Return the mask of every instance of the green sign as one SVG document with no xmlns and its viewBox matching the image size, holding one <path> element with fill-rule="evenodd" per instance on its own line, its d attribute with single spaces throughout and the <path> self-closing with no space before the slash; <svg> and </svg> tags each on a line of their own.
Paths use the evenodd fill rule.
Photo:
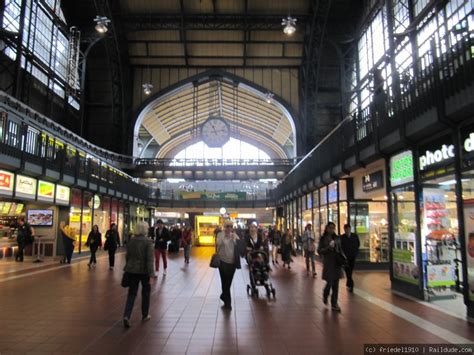
<svg viewBox="0 0 474 355">
<path fill-rule="evenodd" d="M 399 249 L 395 249 L 394 247 L 393 252 L 393 260 L 396 261 L 407 263 L 411 263 L 413 262 L 412 257 L 413 259 L 413 252 L 409 251 L 411 250 Z"/>
<path fill-rule="evenodd" d="M 418 267 L 413 263 L 414 257 L 413 251 L 404 249 L 399 249 L 393 248 L 393 273 L 394 277 L 400 280 L 413 284 L 418 284 L 418 280 L 420 275 L 420 271 Z"/>
<path fill-rule="evenodd" d="M 411 151 L 405 151 L 395 156 L 390 159 L 390 181 L 392 187 L 401 185 L 407 183 L 414 181 L 413 156 Z"/>
</svg>

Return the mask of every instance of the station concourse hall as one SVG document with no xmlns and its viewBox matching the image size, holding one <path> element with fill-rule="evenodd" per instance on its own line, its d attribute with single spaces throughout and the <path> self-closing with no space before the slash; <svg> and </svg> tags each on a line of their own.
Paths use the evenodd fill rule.
<svg viewBox="0 0 474 355">
<path fill-rule="evenodd" d="M 204 354 L 281 355 L 474 354 L 474 1 L 468 0 L 6 0 L 0 2 L 0 354 Z"/>
</svg>

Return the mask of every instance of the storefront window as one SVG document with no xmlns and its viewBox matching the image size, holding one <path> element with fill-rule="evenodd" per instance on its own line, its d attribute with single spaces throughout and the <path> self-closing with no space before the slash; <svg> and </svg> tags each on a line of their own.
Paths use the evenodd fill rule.
<svg viewBox="0 0 474 355">
<path fill-rule="evenodd" d="M 358 259 L 373 262 L 388 262 L 388 249 L 389 251 L 388 236 L 387 205 L 386 202 L 351 202 L 350 205 L 351 226 L 353 231 L 358 234 L 361 244 Z"/>
<path fill-rule="evenodd" d="M 319 190 L 315 190 L 317 191 L 313 191 L 313 230 L 317 238 L 319 238 L 320 234 L 320 222 L 319 201 Z"/>
<path fill-rule="evenodd" d="M 345 180 L 339 180 L 339 199 L 340 201 L 344 201 L 347 200 L 347 181 Z"/>
<path fill-rule="evenodd" d="M 328 205 L 328 214 L 329 222 L 333 222 L 336 226 L 336 231 L 334 232 L 338 233 L 339 218 L 338 213 L 338 204 L 336 203 L 332 203 Z"/>
<path fill-rule="evenodd" d="M 463 194 L 462 194 L 464 214 L 465 231 L 467 250 L 468 285 L 469 287 L 469 297 L 471 301 L 474 301 L 474 171 L 470 171 L 463 174 L 462 183 Z"/>
<path fill-rule="evenodd" d="M 82 223 L 82 227 L 81 236 L 77 245 L 81 244 L 81 250 L 85 250 L 84 244 L 86 243 L 88 235 L 92 228 L 92 207 L 99 208 L 101 203 L 97 204 L 97 198 L 94 199 L 92 194 L 88 192 L 84 192 L 83 197 L 83 206 Z"/>
<path fill-rule="evenodd" d="M 416 218 L 415 198 L 414 185 L 408 186 L 392 190 L 393 220 L 394 237 L 393 256 L 393 273 L 394 277 L 400 280 L 417 285 L 420 277 L 420 267 L 417 263 L 416 254 L 417 256 L 416 233 L 417 229 Z"/>
<path fill-rule="evenodd" d="M 340 202 L 339 205 L 339 232 L 340 234 L 344 233 L 344 226 L 347 222 L 348 224 L 348 217 L 347 202 Z"/>
<path fill-rule="evenodd" d="M 323 235 L 325 227 L 328 222 L 328 218 L 327 197 L 327 187 L 325 186 L 319 190 L 320 200 L 320 234 Z"/>
<path fill-rule="evenodd" d="M 422 251 L 423 259 L 426 264 L 426 286 L 432 296 L 441 292 L 444 296 L 449 288 L 455 286 L 456 282 L 456 261 L 461 258 L 458 240 L 458 225 L 455 183 L 454 176 L 451 175 L 430 180 L 423 182 L 421 212 L 421 228 Z M 457 273 L 461 276 L 461 271 Z"/>
</svg>

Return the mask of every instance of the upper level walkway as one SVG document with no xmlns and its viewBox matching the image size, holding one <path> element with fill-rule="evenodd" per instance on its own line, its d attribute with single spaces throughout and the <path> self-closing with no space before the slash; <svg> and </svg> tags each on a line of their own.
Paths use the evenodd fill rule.
<svg viewBox="0 0 474 355">
<path fill-rule="evenodd" d="M 233 308 L 231 312 L 222 311 L 219 299 L 220 283 L 218 272 L 208 267 L 213 248 L 194 248 L 189 266 L 183 263 L 182 254 L 171 256 L 167 276 L 161 275 L 152 282 L 151 310 L 152 320 L 146 323 L 140 323 L 140 297 L 137 298 L 132 319 L 132 328 L 124 330 L 121 320 L 127 291 L 120 287 L 124 255 L 118 254 L 115 270 L 109 271 L 105 253 L 99 257 L 97 269 L 87 270 L 87 258 L 76 258 L 71 265 L 45 265 L 40 267 L 24 264 L 21 271 L 15 272 L 8 264 L 0 263 L 0 311 L 2 318 L 0 337 L 0 354 L 42 353 L 47 354 L 242 354 L 362 354 L 365 343 L 474 343 L 474 327 L 461 317 L 440 311 L 423 302 L 405 299 L 390 293 L 388 273 L 355 272 L 356 289 L 353 294 L 346 292 L 342 279 L 339 300 L 342 313 L 332 312 L 322 301 L 321 266 L 317 264 L 318 278 L 306 277 L 302 257 L 296 257 L 291 270 L 276 266 L 270 274 L 276 291 L 276 299 L 254 298 L 247 296 L 248 271 L 246 266 L 236 272 L 232 288 Z"/>
<path fill-rule="evenodd" d="M 196 180 L 247 180 L 270 179 L 282 179 L 293 167 L 298 161 L 297 157 L 293 159 L 137 159 L 133 170 L 131 174 L 136 177 L 145 178 L 156 178 L 160 179 L 169 178 L 178 178 Z"/>
</svg>

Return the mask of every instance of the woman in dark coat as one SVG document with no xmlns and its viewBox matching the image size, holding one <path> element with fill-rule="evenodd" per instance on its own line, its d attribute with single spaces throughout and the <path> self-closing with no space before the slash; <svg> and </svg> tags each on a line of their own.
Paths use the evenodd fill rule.
<svg viewBox="0 0 474 355">
<path fill-rule="evenodd" d="M 326 225 L 324 234 L 321 237 L 319 241 L 318 253 L 323 257 L 323 273 L 322 278 L 327 282 L 323 292 L 323 300 L 324 304 L 327 304 L 329 294 L 332 288 L 331 300 L 332 310 L 337 311 L 341 310 L 338 304 L 338 295 L 339 279 L 343 277 L 342 269 L 343 265 L 342 261 L 345 257 L 342 251 L 340 237 L 335 232 L 336 225 L 332 222 L 330 222 Z"/>
<path fill-rule="evenodd" d="M 100 233 L 97 225 L 94 225 L 92 231 L 89 233 L 88 238 L 86 244 L 90 249 L 91 256 L 88 265 L 89 268 L 94 267 L 95 269 L 96 263 L 96 253 L 98 248 L 102 246 L 101 235 L 101 233 Z"/>
</svg>

